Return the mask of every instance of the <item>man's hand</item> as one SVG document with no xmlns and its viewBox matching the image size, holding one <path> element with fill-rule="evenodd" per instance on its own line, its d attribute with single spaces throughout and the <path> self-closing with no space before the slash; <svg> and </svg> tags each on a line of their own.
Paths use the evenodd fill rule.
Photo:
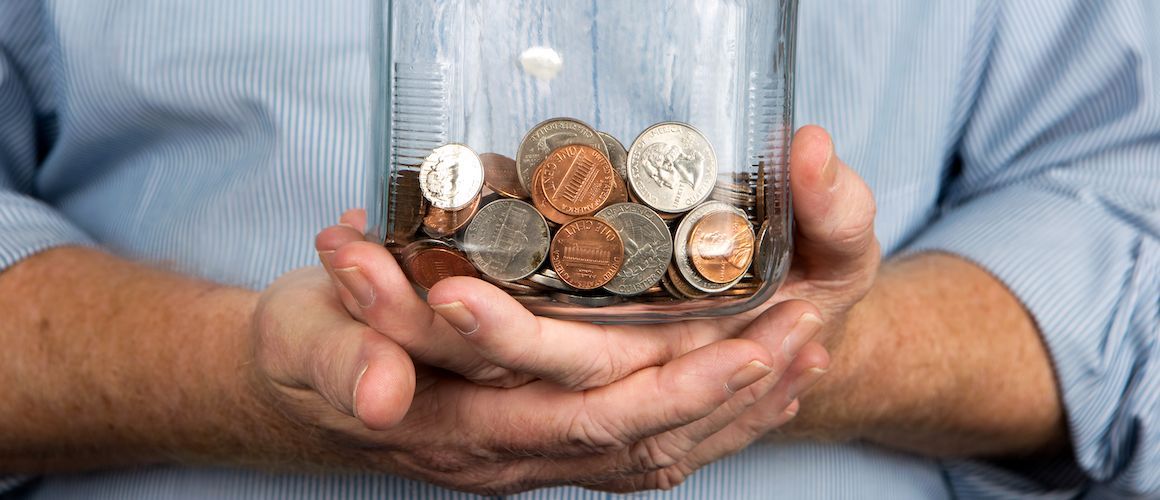
<svg viewBox="0 0 1160 500">
<path fill-rule="evenodd" d="M 731 423 L 757 401 L 771 396 L 783 402 L 769 420 L 785 421 L 794 386 L 784 380 L 808 369 L 779 350 L 774 356 L 758 342 L 766 334 L 753 333 L 752 338 L 707 342 L 708 332 L 687 330 L 674 335 L 657 330 L 643 331 L 564 323 L 544 325 L 505 293 L 470 279 L 447 286 L 479 287 L 463 307 L 494 312 L 495 316 L 481 315 L 469 338 L 478 336 L 485 358 L 513 373 L 533 373 L 540 379 L 515 387 L 487 387 L 413 363 L 405 351 L 386 336 L 352 319 L 322 269 L 308 269 L 289 274 L 265 291 L 255 314 L 255 360 L 252 377 L 267 404 L 289 419 L 285 439 L 298 440 L 301 452 L 320 451 L 314 459 L 334 466 L 392 472 L 462 490 L 493 494 L 563 483 L 593 484 L 674 467 L 703 441 Z M 431 321 L 428 316 L 405 315 L 399 310 L 392 325 L 396 328 L 422 328 L 410 322 Z M 825 352 L 813 344 L 800 359 L 824 362 Z M 802 314 L 802 303 L 788 303 L 781 312 L 788 317 L 791 308 Z M 653 486 L 671 486 L 664 472 Z M 339 251 L 332 262 L 345 263 L 347 251 Z M 807 340 L 814 330 L 808 326 L 799 336 Z M 457 332 L 452 340 L 465 341 Z"/>
</svg>

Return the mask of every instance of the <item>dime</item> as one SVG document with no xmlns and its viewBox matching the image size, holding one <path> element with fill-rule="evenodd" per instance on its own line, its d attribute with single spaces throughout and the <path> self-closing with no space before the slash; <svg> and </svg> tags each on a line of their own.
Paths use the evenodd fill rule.
<svg viewBox="0 0 1160 500">
<path fill-rule="evenodd" d="M 621 297 L 613 295 L 601 295 L 597 296 L 589 295 L 579 295 L 560 292 L 551 293 L 551 297 L 558 302 L 588 307 L 606 307 L 618 304 L 624 300 Z"/>
<path fill-rule="evenodd" d="M 692 230 L 688 243 L 688 251 L 695 269 L 706 279 L 714 283 L 723 284 L 732 282 L 742 276 L 749 268 L 753 260 L 754 250 L 754 235 L 751 225 L 743 215 L 730 211 L 722 211 L 709 214 L 697 221 Z"/>
<path fill-rule="evenodd" d="M 550 289 L 571 292 L 578 292 L 581 291 L 563 282 L 555 272 L 550 269 L 544 269 L 539 272 L 531 275 L 526 279 L 537 285 Z"/>
<path fill-rule="evenodd" d="M 422 193 L 419 181 L 419 172 L 414 170 L 402 170 L 397 173 L 388 199 L 387 214 L 386 243 L 393 244 L 407 244 L 412 242 L 422 225 L 427 208 L 427 202 Z"/>
<path fill-rule="evenodd" d="M 525 199 L 529 197 L 528 191 L 524 188 L 519 179 L 515 160 L 495 153 L 484 153 L 479 156 L 484 170 L 484 182 L 491 189 L 497 193 L 510 198 Z"/>
<path fill-rule="evenodd" d="M 423 228 L 426 234 L 434 238 L 444 238 L 452 235 L 464 228 L 478 212 L 482 198 L 482 191 L 469 205 L 459 210 L 451 211 L 433 207 L 428 212 L 423 221 Z"/>
<path fill-rule="evenodd" d="M 604 143 L 608 153 L 608 157 L 616 173 L 623 179 L 627 179 L 628 174 L 627 165 L 628 152 L 621 142 L 612 135 L 602 131 L 597 131 L 598 134 Z"/>
<path fill-rule="evenodd" d="M 680 213 L 690 210 L 708 198 L 717 180 L 718 169 L 716 156 L 708 140 L 698 131 L 687 124 L 671 122 L 651 126 L 636 139 L 629 150 L 628 167 L 628 179 L 630 188 L 645 204 L 661 212 Z"/>
<path fill-rule="evenodd" d="M 604 288 L 616 294 L 630 296 L 645 293 L 659 282 L 669 266 L 673 248 L 671 234 L 665 222 L 650 209 L 642 205 L 631 203 L 620 203 L 601 210 L 594 216 L 609 223 L 619 233 L 624 245 L 624 261 L 620 271 Z"/>
<path fill-rule="evenodd" d="M 519 147 L 516 158 L 518 176 L 521 184 L 528 193 L 532 191 L 532 175 L 537 168 L 551 152 L 564 146 L 576 144 L 585 145 L 596 148 L 607 158 L 608 152 L 604 143 L 596 131 L 587 125 L 577 120 L 565 118 L 558 118 L 543 122 L 534 127 L 523 139 Z"/>
<path fill-rule="evenodd" d="M 624 259 L 624 246 L 621 238 L 615 229 L 605 221 L 592 217 L 581 217 L 560 228 L 551 246 L 551 263 L 562 281 L 580 290 L 591 290 L 601 287 L 613 279 L 620 270 Z"/>
<path fill-rule="evenodd" d="M 463 244 L 469 258 L 483 273 L 503 281 L 515 281 L 526 277 L 534 272 L 543 264 L 549 250 L 550 240 L 549 228 L 543 217 L 530 205 L 522 201 L 510 199 L 501 199 L 484 206 L 468 226 L 463 237 Z"/>
<path fill-rule="evenodd" d="M 531 196 L 532 202 L 536 209 L 549 221 L 557 225 L 562 225 L 570 222 L 575 218 L 559 211 L 550 203 L 543 189 L 542 176 L 542 169 L 537 168 L 533 175 Z"/>
<path fill-rule="evenodd" d="M 540 172 L 542 187 L 549 203 L 558 210 L 566 215 L 577 216 L 589 215 L 600 209 L 608 200 L 616 186 L 616 175 L 605 155 L 595 148 L 579 145 L 569 145 L 553 151 L 538 168 Z"/>
<path fill-rule="evenodd" d="M 421 164 L 419 180 L 424 197 L 435 207 L 446 210 L 459 210 L 472 203 L 483 187 L 484 171 L 479 157 L 468 147 L 457 144 L 449 144 L 435 149 Z"/>
<path fill-rule="evenodd" d="M 712 214 L 722 212 L 735 214 L 744 219 L 744 212 L 728 204 L 716 201 L 710 201 L 700 205 L 692 210 L 684 217 L 679 225 L 674 238 L 674 262 L 678 271 L 677 275 L 695 289 L 708 293 L 717 293 L 728 289 L 741 280 L 742 275 L 727 283 L 719 283 L 708 280 L 694 268 L 689 248 L 693 228 L 703 219 Z"/>
<path fill-rule="evenodd" d="M 461 276 L 479 278 L 479 273 L 467 258 L 460 251 L 445 245 L 428 240 L 414 243 L 404 250 L 403 269 L 414 285 L 429 291 L 436 283 L 450 277 Z"/>
</svg>

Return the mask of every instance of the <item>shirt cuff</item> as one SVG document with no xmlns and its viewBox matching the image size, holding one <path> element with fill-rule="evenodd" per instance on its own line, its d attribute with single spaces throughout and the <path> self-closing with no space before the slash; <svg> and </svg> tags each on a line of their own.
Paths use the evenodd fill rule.
<svg viewBox="0 0 1160 500">
<path fill-rule="evenodd" d="M 1062 393 L 1075 452 L 1076 465 L 1093 481 L 1127 491 L 1155 491 L 1156 474 L 1138 474 L 1158 464 L 1155 449 L 1157 416 L 1149 416 L 1144 407 L 1154 396 L 1158 369 L 1147 364 L 1155 342 L 1149 339 L 1158 327 L 1155 310 L 1160 272 L 1160 245 L 1137 226 L 1149 218 L 1084 191 L 1019 186 L 985 194 L 949 211 L 905 249 L 905 253 L 944 252 L 958 255 L 987 269 L 1014 293 L 1034 317 L 1051 356 Z M 977 475 L 958 481 L 960 485 L 990 481 L 992 485 L 1011 484 L 1010 480 L 993 475 L 986 467 L 958 467 L 947 469 L 953 474 Z"/>
<path fill-rule="evenodd" d="M 91 238 L 50 207 L 38 200 L 11 192 L 0 191 L 0 272 L 34 254 L 50 248 L 69 245 L 96 246 Z"/>
</svg>

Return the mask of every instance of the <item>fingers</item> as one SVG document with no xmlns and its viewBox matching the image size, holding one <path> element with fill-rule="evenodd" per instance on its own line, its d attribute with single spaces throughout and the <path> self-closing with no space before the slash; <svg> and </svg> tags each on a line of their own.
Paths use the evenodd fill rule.
<svg viewBox="0 0 1160 500">
<path fill-rule="evenodd" d="M 341 215 L 339 224 L 353 229 L 361 234 L 365 234 L 367 229 L 367 212 L 363 209 L 352 209 L 345 212 Z"/>
<path fill-rule="evenodd" d="M 829 134 L 822 128 L 815 126 L 802 127 L 795 137 L 791 149 L 791 168 L 790 179 L 798 238 L 795 242 L 797 261 L 802 263 L 811 277 L 823 279 L 840 279 L 852 273 L 861 273 L 879 260 L 879 250 L 874 231 L 876 205 L 870 189 L 858 175 L 838 158 Z"/>
<path fill-rule="evenodd" d="M 482 281 L 465 278 L 450 278 L 439 283 L 428 293 L 428 300 L 434 310 L 459 330 L 483 357 L 493 363 L 521 373 L 528 373 L 573 389 L 582 389 L 606 385 L 644 368 L 663 364 L 689 351 L 729 335 L 721 329 L 691 328 L 686 324 L 635 326 L 605 326 L 536 317 L 508 294 Z"/>
<path fill-rule="evenodd" d="M 339 295 L 350 314 L 357 319 L 362 319 L 361 311 L 355 299 L 347 289 L 342 284 L 334 273 L 333 258 L 337 249 L 349 243 L 363 241 L 364 234 L 350 226 L 340 225 L 329 227 L 321 231 L 315 238 L 315 246 L 320 262 L 332 280 Z"/>
<path fill-rule="evenodd" d="M 531 384 L 519 390 L 508 392 L 498 428 L 522 429 L 501 445 L 504 449 L 542 453 L 547 449 L 571 456 L 597 454 L 624 449 L 641 440 L 691 423 L 710 415 L 726 402 L 771 373 L 772 355 L 758 344 L 747 340 L 731 339 L 705 346 L 662 366 L 641 370 L 613 384 L 581 392 L 562 392 L 544 383 Z M 529 428 L 527 422 L 538 422 Z"/>
<path fill-rule="evenodd" d="M 336 408 L 360 420 L 368 429 L 381 431 L 393 427 L 403 419 L 409 409 L 416 385 L 415 369 L 410 357 L 399 346 L 364 326 L 357 335 L 351 335 L 331 344 L 335 346 L 325 351 L 326 355 L 314 357 L 315 366 L 311 374 L 311 383 L 315 390 Z"/>
<path fill-rule="evenodd" d="M 363 241 L 347 243 L 337 250 L 331 260 L 338 280 L 354 299 L 353 307 L 364 322 L 388 338 L 397 343 L 419 362 L 453 371 L 478 382 L 500 385 L 508 385 L 526 382 L 530 377 L 513 375 L 510 371 L 487 362 L 443 318 L 439 316 L 416 294 L 402 270 L 388 250 L 379 245 Z"/>
</svg>

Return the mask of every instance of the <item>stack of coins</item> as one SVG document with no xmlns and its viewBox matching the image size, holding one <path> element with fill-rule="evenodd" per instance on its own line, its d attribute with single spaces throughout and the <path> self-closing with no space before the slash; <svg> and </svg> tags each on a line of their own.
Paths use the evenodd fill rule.
<svg viewBox="0 0 1160 500">
<path fill-rule="evenodd" d="M 396 171 L 387 200 L 389 239 L 411 281 L 422 291 L 451 276 L 481 277 L 514 295 L 590 307 L 610 306 L 632 296 L 637 301 L 671 301 L 754 294 L 760 286 L 761 262 L 769 250 L 762 247 L 768 224 L 755 231 L 764 218 L 762 175 L 743 172 L 725 180 L 719 179 L 717 157 L 706 136 L 688 124 L 667 121 L 648 128 L 627 149 L 616 138 L 571 118 L 558 118 L 539 124 L 524 136 L 515 159 L 492 153 L 478 155 L 467 146 L 453 143 L 434 149 L 417 170 Z"/>
</svg>

